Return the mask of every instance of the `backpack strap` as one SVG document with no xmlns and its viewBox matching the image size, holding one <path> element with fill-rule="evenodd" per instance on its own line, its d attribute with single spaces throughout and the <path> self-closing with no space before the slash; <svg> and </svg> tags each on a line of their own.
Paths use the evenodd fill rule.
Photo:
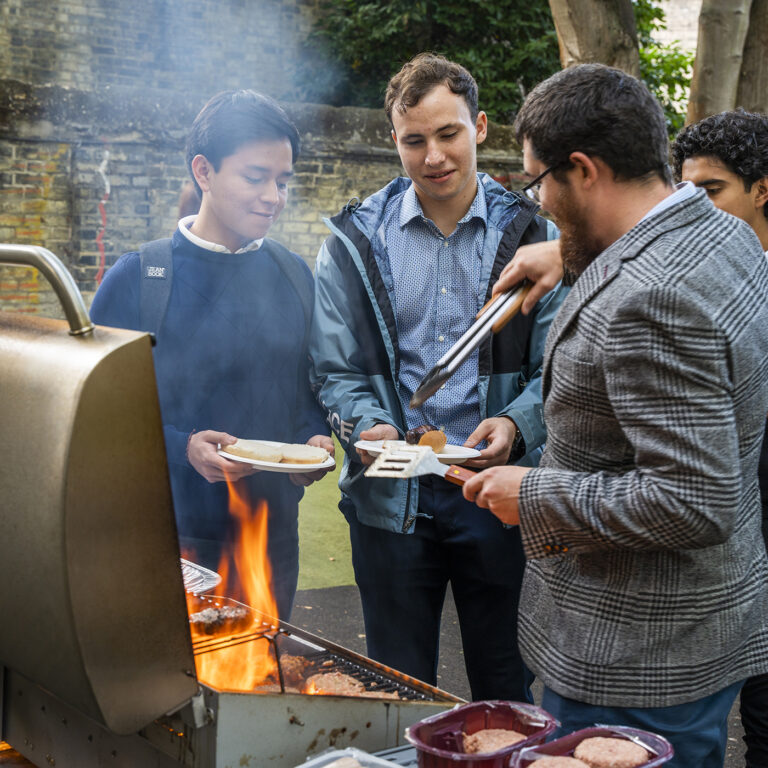
<svg viewBox="0 0 768 768">
<path fill-rule="evenodd" d="M 171 238 L 164 238 L 140 245 L 141 276 L 140 281 L 140 329 L 152 333 L 156 336 L 163 321 L 171 292 L 173 272 Z"/>
<path fill-rule="evenodd" d="M 292 253 L 280 243 L 270 238 L 266 238 L 265 242 L 268 251 L 273 257 L 294 288 L 300 299 L 304 313 L 305 325 L 304 347 L 305 351 L 308 345 L 312 316 L 314 298 L 311 286 L 307 282 L 302 266 L 297 256 Z"/>
</svg>

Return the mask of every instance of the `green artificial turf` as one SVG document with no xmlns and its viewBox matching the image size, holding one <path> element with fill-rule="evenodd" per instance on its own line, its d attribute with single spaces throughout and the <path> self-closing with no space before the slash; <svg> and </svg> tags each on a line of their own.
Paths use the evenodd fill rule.
<svg viewBox="0 0 768 768">
<path fill-rule="evenodd" d="M 300 504 L 299 513 L 300 566 L 298 590 L 315 589 L 354 584 L 348 529 L 347 523 L 338 508 L 340 493 L 338 486 L 338 477 L 344 453 L 336 442 L 337 469 L 308 487 Z"/>
</svg>

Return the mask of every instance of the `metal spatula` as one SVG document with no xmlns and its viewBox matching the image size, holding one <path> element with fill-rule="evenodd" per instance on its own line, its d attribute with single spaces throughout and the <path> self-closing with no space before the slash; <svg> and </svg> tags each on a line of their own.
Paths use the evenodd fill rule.
<svg viewBox="0 0 768 768">
<path fill-rule="evenodd" d="M 447 481 L 462 487 L 470 479 L 475 476 L 475 472 L 457 465 L 448 465 L 441 463 L 431 447 L 425 446 L 407 446 L 387 447 L 364 472 L 365 476 L 370 477 L 405 478 L 430 474 L 434 474 L 444 477 Z"/>
</svg>

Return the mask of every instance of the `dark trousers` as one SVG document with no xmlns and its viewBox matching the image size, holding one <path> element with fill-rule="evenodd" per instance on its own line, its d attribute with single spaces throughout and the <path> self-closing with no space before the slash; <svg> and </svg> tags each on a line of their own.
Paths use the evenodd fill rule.
<svg viewBox="0 0 768 768">
<path fill-rule="evenodd" d="M 730 710 L 742 684 L 740 682 L 701 699 L 675 706 L 652 708 L 607 707 L 588 704 L 564 697 L 545 687 L 541 706 L 562 724 L 552 739 L 597 724 L 624 725 L 649 731 L 661 735 L 672 744 L 675 754 L 671 761 L 665 763 L 664 768 L 723 768 L 727 739 L 727 721 Z"/>
<path fill-rule="evenodd" d="M 744 733 L 746 768 L 768 768 L 768 674 L 762 674 L 747 680 L 741 692 L 740 711 Z M 763 514 L 762 526 L 763 538 L 768 551 L 768 421 L 767 419 L 758 472 Z"/>
<path fill-rule="evenodd" d="M 768 673 L 747 679 L 741 693 L 740 710 L 742 723 L 745 732 L 744 737 L 746 748 L 746 768 L 768 768 Z"/>
<path fill-rule="evenodd" d="M 518 528 L 505 528 L 490 512 L 466 501 L 458 488 L 439 478 L 427 478 L 420 483 L 419 516 L 412 534 L 390 532 L 358 523 L 351 503 L 344 499 L 341 506 L 350 524 L 353 564 L 363 608 L 368 655 L 372 658 L 432 685 L 436 684 L 440 622 L 447 584 L 451 584 L 460 624 L 466 668 L 473 700 L 496 699 L 532 701 L 529 688 L 533 676 L 522 663 L 517 644 L 517 610 L 525 560 Z"/>
</svg>

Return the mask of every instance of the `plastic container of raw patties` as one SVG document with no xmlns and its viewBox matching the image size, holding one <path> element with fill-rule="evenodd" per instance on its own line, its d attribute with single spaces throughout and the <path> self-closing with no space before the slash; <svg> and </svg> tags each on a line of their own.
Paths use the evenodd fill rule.
<svg viewBox="0 0 768 768">
<path fill-rule="evenodd" d="M 422 720 L 407 728 L 405 732 L 406 739 L 416 747 L 419 768 L 508 768 L 510 755 L 524 747 L 543 743 L 546 738 L 559 724 L 551 715 L 539 707 L 530 704 L 506 701 L 482 701 L 457 706 L 453 709 Z M 526 735 L 525 739 L 495 752 L 489 753 L 467 754 L 463 748 L 463 733 L 472 734 L 483 729 L 500 729 L 513 730 Z"/>
<path fill-rule="evenodd" d="M 549 756 L 565 756 L 572 757 L 574 749 L 585 739 L 593 737 L 604 737 L 626 739 L 643 746 L 651 755 L 648 761 L 642 764 L 641 768 L 654 768 L 667 762 L 673 757 L 674 751 L 670 742 L 658 734 L 625 726 L 601 725 L 579 730 L 544 744 L 523 749 L 515 753 L 509 768 L 526 768 L 537 759 Z"/>
</svg>

